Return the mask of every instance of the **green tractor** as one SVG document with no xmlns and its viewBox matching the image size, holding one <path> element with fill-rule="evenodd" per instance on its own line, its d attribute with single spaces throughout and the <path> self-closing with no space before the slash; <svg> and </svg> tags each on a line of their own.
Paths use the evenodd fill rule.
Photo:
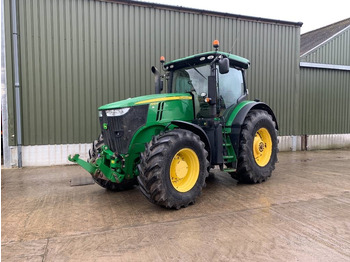
<svg viewBox="0 0 350 262">
<path fill-rule="evenodd" d="M 269 106 L 263 102 L 246 100 L 248 93 L 245 80 L 245 70 L 251 65 L 247 59 L 228 53 L 218 51 L 219 44 L 216 39 L 213 43 L 215 51 L 198 54 L 165 63 L 165 59 L 160 57 L 164 72 L 163 76 L 155 67 L 151 67 L 155 77 L 156 94 L 132 98 L 105 105 L 99 108 L 99 119 L 102 132 L 98 139 L 93 142 L 87 162 L 79 158 L 78 154 L 67 159 L 78 164 L 90 173 L 97 184 L 109 190 L 116 191 L 126 190 L 138 184 L 143 195 L 151 202 L 164 207 L 178 209 L 193 204 L 200 194 L 211 169 L 217 166 L 240 182 L 249 183 L 260 183 L 270 177 L 276 163 L 278 148 L 277 131 L 278 127 L 275 115 Z M 162 93 L 164 81 L 166 84 L 167 93 Z"/>
</svg>

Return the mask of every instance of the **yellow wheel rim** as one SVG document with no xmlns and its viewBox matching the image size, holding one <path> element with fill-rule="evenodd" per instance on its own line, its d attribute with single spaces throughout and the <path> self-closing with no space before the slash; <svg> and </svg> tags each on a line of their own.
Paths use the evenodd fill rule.
<svg viewBox="0 0 350 262">
<path fill-rule="evenodd" d="M 170 167 L 170 177 L 172 185 L 177 191 L 182 192 L 188 192 L 193 188 L 196 183 L 199 176 L 200 164 L 197 155 L 193 150 L 188 148 L 185 148 L 178 151 L 173 158 Z"/>
<path fill-rule="evenodd" d="M 256 133 L 254 138 L 253 145 L 253 152 L 254 158 L 256 162 L 259 166 L 263 167 L 267 165 L 271 157 L 272 153 L 272 140 L 270 134 L 266 128 L 260 128 Z"/>
</svg>

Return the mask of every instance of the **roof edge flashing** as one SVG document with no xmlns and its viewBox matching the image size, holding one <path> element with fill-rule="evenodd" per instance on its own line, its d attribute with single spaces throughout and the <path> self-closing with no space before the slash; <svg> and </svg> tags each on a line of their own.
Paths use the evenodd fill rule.
<svg viewBox="0 0 350 262">
<path fill-rule="evenodd" d="M 239 20 L 245 20 L 257 22 L 261 22 L 275 24 L 285 25 L 298 27 L 302 27 L 303 22 L 294 22 L 268 18 L 258 17 L 228 13 L 223 12 L 192 8 L 188 7 L 177 6 L 162 4 L 155 3 L 142 1 L 124 0 L 96 0 L 94 1 L 105 2 L 119 3 L 121 4 L 137 6 L 148 7 L 159 9 L 175 11 L 183 11 L 183 12 L 199 14 L 204 15 L 209 15 L 221 17 L 231 18 L 235 18 Z"/>
<path fill-rule="evenodd" d="M 344 65 L 325 64 L 321 63 L 303 62 L 302 62 L 300 62 L 300 67 L 320 69 L 328 69 L 335 70 L 350 71 L 350 66 Z"/>
</svg>

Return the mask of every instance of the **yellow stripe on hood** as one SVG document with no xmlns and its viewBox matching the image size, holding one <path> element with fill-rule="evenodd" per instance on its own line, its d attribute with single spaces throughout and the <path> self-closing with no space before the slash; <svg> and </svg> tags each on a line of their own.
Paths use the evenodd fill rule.
<svg viewBox="0 0 350 262">
<path fill-rule="evenodd" d="M 173 97 L 169 97 L 157 98 L 141 101 L 134 103 L 137 104 L 144 104 L 156 102 L 168 101 L 175 100 L 190 100 L 193 98 L 190 96 L 175 96 Z"/>
</svg>

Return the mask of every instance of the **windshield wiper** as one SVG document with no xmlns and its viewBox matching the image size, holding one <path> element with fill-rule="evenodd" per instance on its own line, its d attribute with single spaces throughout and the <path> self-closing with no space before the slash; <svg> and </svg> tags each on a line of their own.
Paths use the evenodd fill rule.
<svg viewBox="0 0 350 262">
<path fill-rule="evenodd" d="M 191 68 L 192 68 L 205 79 L 207 80 L 207 78 L 196 68 L 192 65 L 188 64 Z"/>
</svg>

